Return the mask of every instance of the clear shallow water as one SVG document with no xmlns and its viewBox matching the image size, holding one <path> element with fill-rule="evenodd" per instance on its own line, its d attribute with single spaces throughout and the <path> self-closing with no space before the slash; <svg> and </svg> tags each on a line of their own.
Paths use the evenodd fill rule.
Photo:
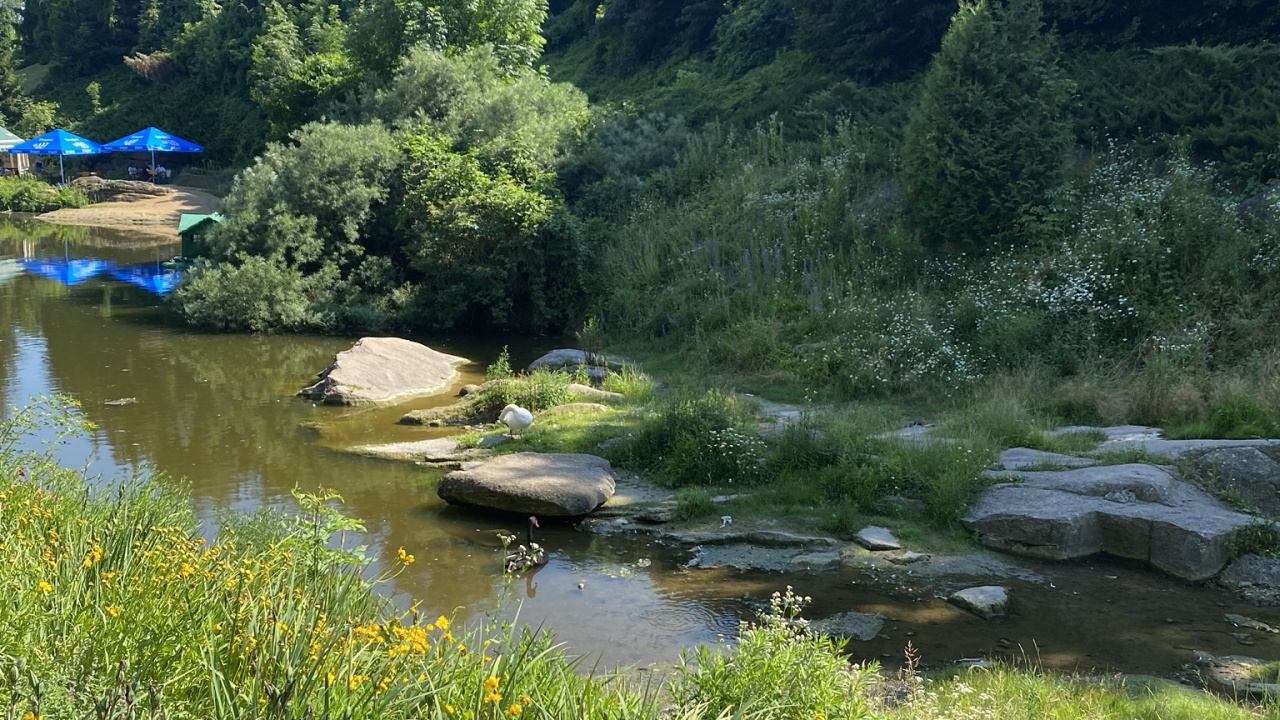
<svg viewBox="0 0 1280 720">
<path fill-rule="evenodd" d="M 1280 659 L 1280 637 L 1253 632 L 1254 646 L 1240 647 L 1221 615 L 1229 611 L 1280 625 L 1280 611 L 1245 607 L 1218 590 L 1187 586 L 1128 564 L 1110 561 L 1037 566 L 1057 587 L 1014 582 L 1015 613 L 1002 621 L 982 621 L 934 597 L 937 589 L 903 580 L 899 587 L 872 584 L 855 572 L 792 576 L 684 569 L 688 555 L 639 535 L 598 536 L 545 522 L 539 540 L 553 554 L 549 565 L 509 586 L 506 604 L 495 530 L 521 531 L 521 521 L 449 509 L 433 492 L 438 474 L 409 464 L 358 457 L 335 448 L 420 439 L 446 431 L 396 425 L 405 410 L 451 402 L 449 395 L 366 412 L 316 406 L 293 396 L 356 338 L 200 334 L 168 323 L 150 282 L 131 282 L 106 272 L 89 279 L 42 276 L 33 261 L 104 260 L 134 279 L 177 251 L 176 245 L 109 230 L 64 227 L 0 218 L 0 401 L 6 409 L 40 395 L 65 394 L 76 398 L 98 430 L 61 448 L 59 460 L 110 480 L 153 470 L 190 484 L 194 507 L 207 533 L 214 532 L 219 511 L 293 508 L 291 489 L 333 488 L 344 496 L 346 513 L 365 520 L 369 551 L 378 562 L 393 563 L 401 546 L 419 560 L 381 589 L 404 603 L 421 598 L 425 612 L 457 612 L 462 619 L 481 617 L 497 608 L 533 626 L 550 626 L 569 648 L 608 666 L 674 662 L 684 646 L 734 637 L 739 621 L 788 583 L 815 598 L 814 619 L 849 610 L 883 613 L 889 619 L 880 638 L 850 646 L 856 657 L 896 662 L 910 641 L 930 664 L 979 655 L 1028 656 L 1056 669 L 1114 668 L 1167 674 L 1189 660 L 1191 648 Z M 511 344 L 515 363 L 526 363 L 546 347 L 504 338 L 417 338 L 439 349 L 474 359 L 459 383 L 478 379 L 503 344 Z"/>
</svg>

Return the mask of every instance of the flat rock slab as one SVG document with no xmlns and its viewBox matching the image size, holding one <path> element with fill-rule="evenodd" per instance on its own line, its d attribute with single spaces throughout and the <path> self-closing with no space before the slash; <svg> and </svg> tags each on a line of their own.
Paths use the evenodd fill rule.
<svg viewBox="0 0 1280 720">
<path fill-rule="evenodd" d="M 1003 452 L 998 459 L 993 469 L 998 470 L 1022 470 L 1026 468 L 1041 466 L 1055 466 L 1064 468 L 1093 466 L 1097 464 L 1097 460 L 1025 448 L 1013 448 Z"/>
<path fill-rule="evenodd" d="M 855 542 L 870 550 L 901 550 L 901 542 L 886 528 L 875 526 L 869 526 L 860 530 L 854 538 Z"/>
<path fill-rule="evenodd" d="M 960 590 L 951 594 L 947 599 L 952 603 L 975 614 L 984 619 L 988 619 L 1005 614 L 1008 601 L 1008 592 L 1006 588 L 999 586 L 980 586 Z"/>
<path fill-rule="evenodd" d="M 885 623 L 885 617 L 877 613 L 869 613 L 850 611 L 809 623 L 812 629 L 828 636 L 850 638 L 865 642 L 877 638 Z"/>
<path fill-rule="evenodd" d="M 609 461 L 592 455 L 569 454 L 516 453 L 499 457 L 469 468 L 452 472 L 442 477 L 437 490 L 439 496 L 449 503 L 513 513 L 559 517 L 584 515 L 604 504 L 615 493 L 615 481 Z"/>
<path fill-rule="evenodd" d="M 709 546 L 739 544 L 745 544 L 771 548 L 832 548 L 840 545 L 834 538 L 803 536 L 775 530 L 756 530 L 743 532 L 686 532 L 670 534 L 672 539 L 687 546 L 704 545 Z"/>
<path fill-rule="evenodd" d="M 437 438 L 427 440 L 354 447 L 351 451 L 358 454 L 389 459 L 406 460 L 431 464 L 459 464 L 463 462 L 486 457 L 490 454 L 479 448 L 460 448 L 454 438 Z"/>
<path fill-rule="evenodd" d="M 330 366 L 320 373 L 318 382 L 300 391 L 299 396 L 328 404 L 352 405 L 393 402 L 417 396 L 439 393 L 447 389 L 457 377 L 456 366 L 467 363 L 467 359 L 439 352 L 421 344 L 399 338 L 366 337 L 358 341 L 351 349 L 338 354 Z"/>
<path fill-rule="evenodd" d="M 1280 439 L 1231 440 L 1227 439 L 1199 439 L 1177 440 L 1166 439 L 1159 428 L 1134 425 L 1105 427 L 1073 426 L 1059 428 L 1049 432 L 1049 437 L 1075 433 L 1099 432 L 1106 438 L 1093 452 L 1100 453 L 1133 450 L 1141 451 L 1166 460 L 1177 460 L 1219 449 L 1240 448 L 1280 449 Z"/>
<path fill-rule="evenodd" d="M 569 391 L 579 398 L 592 400 L 609 401 L 617 401 L 626 399 L 623 394 L 599 389 L 578 383 L 571 383 L 568 387 Z"/>
<path fill-rule="evenodd" d="M 1022 478 L 1022 484 L 998 484 L 983 492 L 962 521 L 965 527 L 978 533 L 982 542 L 992 548 L 1045 559 L 1064 559 L 1082 557 L 1101 552 L 1128 558 L 1143 560 L 1168 573 L 1189 580 L 1203 580 L 1217 573 L 1228 560 L 1227 544 L 1232 532 L 1254 521 L 1252 517 L 1233 510 L 1190 483 L 1180 480 L 1162 467 L 1136 464 L 1085 468 L 1060 472 L 988 473 L 994 477 Z"/>
</svg>

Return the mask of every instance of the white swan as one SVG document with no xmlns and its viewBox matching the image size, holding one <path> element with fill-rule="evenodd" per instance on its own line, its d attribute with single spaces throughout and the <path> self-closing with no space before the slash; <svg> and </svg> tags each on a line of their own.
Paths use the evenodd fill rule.
<svg viewBox="0 0 1280 720">
<path fill-rule="evenodd" d="M 499 415 L 498 421 L 507 425 L 509 433 L 513 437 L 518 434 L 522 434 L 533 422 L 533 416 L 530 410 L 526 409 L 514 404 L 509 404 L 503 408 Z"/>
</svg>

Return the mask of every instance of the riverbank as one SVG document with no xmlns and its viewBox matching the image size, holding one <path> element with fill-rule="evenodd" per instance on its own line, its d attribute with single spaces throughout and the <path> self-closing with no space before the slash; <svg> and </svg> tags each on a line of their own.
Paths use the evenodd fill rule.
<svg viewBox="0 0 1280 720">
<path fill-rule="evenodd" d="M 79 208 L 65 208 L 37 216 L 41 221 L 65 225 L 92 226 L 136 231 L 176 239 L 179 219 L 183 213 L 208 214 L 217 211 L 221 206 L 221 199 L 205 190 L 174 185 L 161 186 L 171 191 L 163 195 L 142 198 L 127 202 L 114 201 L 94 204 Z"/>
<path fill-rule="evenodd" d="M 402 572 L 420 560 L 402 547 L 396 563 L 370 582 L 362 552 L 338 550 L 332 540 L 358 524 L 332 507 L 333 496 L 295 493 L 302 514 L 225 517 L 213 541 L 202 540 L 190 512 L 190 498 L 160 477 L 128 482 L 116 493 L 88 494 L 78 473 L 58 467 L 47 455 L 35 455 L 1 447 L 0 528 L 7 539 L 0 580 L 14 591 L 0 610 L 0 643 L 10 651 L 0 681 L 16 698 L 15 711 L 53 719 L 81 717 L 96 707 L 120 707 L 123 717 L 144 704 L 173 718 L 334 716 L 358 718 L 539 718 L 567 720 L 594 718 L 714 720 L 748 709 L 758 718 L 881 718 L 931 720 L 961 716 L 1040 717 L 1047 706 L 1061 718 L 1167 718 L 1243 720 L 1274 709 L 1232 705 L 1161 680 L 1114 677 L 1073 678 L 999 668 L 922 677 L 913 671 L 882 673 L 872 664 L 849 666 L 836 643 L 793 622 L 809 599 L 779 592 L 757 621 L 744 627 L 735 648 L 694 650 L 671 675 L 641 685 L 628 677 L 585 673 L 557 648 L 549 632 L 523 634 L 490 620 L 459 628 L 448 617 L 403 610 L 374 590 L 376 582 Z M 0 425 L 4 437 L 24 426 L 58 425 L 64 416 L 35 408 Z"/>
</svg>

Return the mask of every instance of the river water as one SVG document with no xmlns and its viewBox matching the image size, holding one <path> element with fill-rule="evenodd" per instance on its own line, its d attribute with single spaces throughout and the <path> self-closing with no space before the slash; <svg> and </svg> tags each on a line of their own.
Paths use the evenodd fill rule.
<svg viewBox="0 0 1280 720">
<path fill-rule="evenodd" d="M 553 554 L 549 565 L 504 589 L 494 530 L 520 531 L 520 522 L 448 508 L 433 492 L 438 473 L 405 463 L 371 459 L 338 450 L 347 446 L 421 439 L 447 431 L 395 424 L 405 411 L 450 402 L 449 395 L 364 412 L 314 405 L 293 396 L 355 337 L 214 335 L 188 331 L 168 317 L 156 292 L 172 283 L 158 262 L 177 253 L 176 244 L 132 233 L 0 218 L 0 402 L 7 409 L 53 393 L 73 396 L 97 429 L 59 449 L 59 460 L 109 480 L 152 471 L 189 484 L 198 519 L 211 535 L 223 510 L 294 509 L 290 490 L 329 487 L 343 495 L 345 512 L 365 521 L 365 542 L 375 562 L 393 564 L 400 546 L 419 560 L 380 589 L 403 603 L 419 598 L 425 612 L 456 613 L 464 620 L 498 612 L 534 626 L 551 627 L 568 648 L 605 667 L 673 663 L 685 646 L 729 639 L 771 593 L 790 584 L 815 597 L 814 617 L 850 610 L 881 613 L 889 619 L 881 636 L 851 648 L 855 656 L 897 662 L 910 641 L 930 664 L 983 654 L 1026 655 L 1057 669 L 1115 668 L 1168 674 L 1190 659 L 1190 648 L 1280 658 L 1277 636 L 1254 632 L 1250 648 L 1241 648 L 1221 616 L 1230 611 L 1280 624 L 1280 613 L 1242 606 L 1221 591 L 1185 585 L 1123 563 L 1107 561 L 1036 567 L 1047 579 L 1037 583 L 1011 581 L 1017 603 L 1011 618 L 981 621 L 935 598 L 937 589 L 901 578 L 877 583 L 853 571 L 797 576 L 686 568 L 687 553 L 634 533 L 602 536 L 546 523 L 538 540 Z M 525 363 L 552 345 L 504 338 L 415 337 L 439 350 L 472 358 L 459 383 L 477 380 L 504 343 L 511 345 L 513 364 Z"/>
</svg>

